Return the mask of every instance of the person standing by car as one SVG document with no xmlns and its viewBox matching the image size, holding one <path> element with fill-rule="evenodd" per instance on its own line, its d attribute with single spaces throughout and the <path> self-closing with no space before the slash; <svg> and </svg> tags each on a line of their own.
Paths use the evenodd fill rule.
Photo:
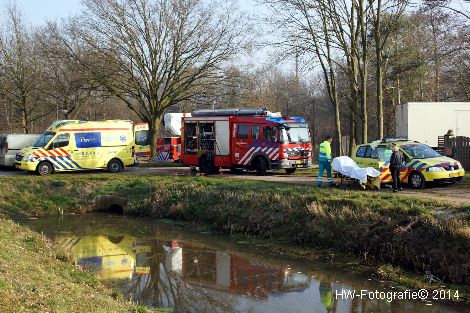
<svg viewBox="0 0 470 313">
<path fill-rule="evenodd" d="M 332 138 L 331 136 L 327 136 L 324 141 L 320 144 L 318 160 L 319 164 L 319 172 L 317 180 L 317 186 L 321 188 L 322 182 L 323 171 L 326 170 L 328 179 L 328 182 L 330 187 L 334 186 L 334 183 L 332 178 L 331 169 L 331 160 L 332 162 L 331 147 Z"/>
<path fill-rule="evenodd" d="M 404 156 L 403 152 L 400 151 L 399 146 L 395 145 L 394 144 L 392 154 L 390 158 L 390 164 L 389 168 L 392 176 L 393 182 L 393 192 L 398 192 L 398 190 L 402 191 L 401 181 L 400 180 L 400 171 L 404 161 Z"/>
</svg>

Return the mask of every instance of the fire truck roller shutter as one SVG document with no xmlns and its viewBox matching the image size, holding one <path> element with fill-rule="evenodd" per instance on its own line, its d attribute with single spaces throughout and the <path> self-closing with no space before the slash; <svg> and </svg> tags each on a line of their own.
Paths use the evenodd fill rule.
<svg viewBox="0 0 470 313">
<path fill-rule="evenodd" d="M 229 121 L 216 121 L 215 124 L 216 149 L 216 155 L 220 155 L 225 156 L 229 155 L 230 151 L 230 130 Z"/>
</svg>

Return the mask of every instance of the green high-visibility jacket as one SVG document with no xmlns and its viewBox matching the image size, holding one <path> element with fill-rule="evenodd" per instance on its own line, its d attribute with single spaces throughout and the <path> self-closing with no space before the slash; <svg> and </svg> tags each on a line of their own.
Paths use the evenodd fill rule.
<svg viewBox="0 0 470 313">
<path fill-rule="evenodd" d="M 319 162 L 324 161 L 332 161 L 331 148 L 330 142 L 325 140 L 325 141 L 320 144 L 319 154 L 318 159 Z"/>
</svg>

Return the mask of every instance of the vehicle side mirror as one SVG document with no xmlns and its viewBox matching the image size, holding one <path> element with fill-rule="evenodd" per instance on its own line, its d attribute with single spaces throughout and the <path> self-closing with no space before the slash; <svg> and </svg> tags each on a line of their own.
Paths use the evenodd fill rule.
<svg viewBox="0 0 470 313">
<path fill-rule="evenodd" d="M 53 148 L 53 144 L 51 143 L 47 148 L 47 150 L 52 150 Z"/>
</svg>

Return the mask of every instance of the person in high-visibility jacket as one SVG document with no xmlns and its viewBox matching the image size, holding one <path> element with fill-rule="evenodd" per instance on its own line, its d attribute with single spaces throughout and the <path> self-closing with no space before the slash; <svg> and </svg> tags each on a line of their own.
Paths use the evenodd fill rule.
<svg viewBox="0 0 470 313">
<path fill-rule="evenodd" d="M 317 180 L 317 187 L 321 187 L 322 183 L 322 179 L 324 170 L 326 170 L 328 179 L 329 186 L 334 186 L 334 183 L 332 178 L 331 169 L 331 160 L 332 162 L 331 147 L 332 138 L 331 136 L 327 136 L 324 141 L 320 144 L 318 160 L 319 164 L 319 172 Z"/>
</svg>

